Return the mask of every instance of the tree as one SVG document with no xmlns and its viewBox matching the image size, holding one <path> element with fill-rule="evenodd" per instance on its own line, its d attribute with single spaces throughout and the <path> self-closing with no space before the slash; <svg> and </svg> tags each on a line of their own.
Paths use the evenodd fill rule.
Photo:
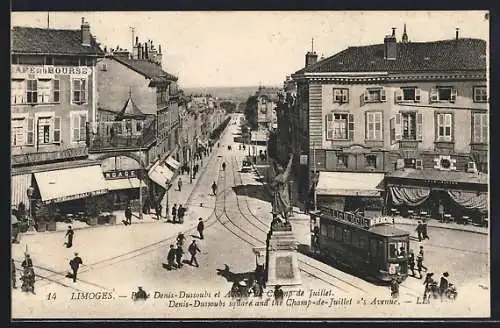
<svg viewBox="0 0 500 328">
<path fill-rule="evenodd" d="M 254 130 L 257 129 L 258 124 L 257 123 L 257 97 L 255 96 L 250 96 L 247 100 L 245 106 L 244 114 L 247 121 L 249 125 L 250 129 Z"/>
</svg>

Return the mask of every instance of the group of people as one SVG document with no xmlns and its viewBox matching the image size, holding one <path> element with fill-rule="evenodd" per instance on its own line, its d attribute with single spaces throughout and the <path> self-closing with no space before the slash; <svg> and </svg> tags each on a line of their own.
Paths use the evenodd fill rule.
<svg viewBox="0 0 500 328">
<path fill-rule="evenodd" d="M 182 268 L 183 264 L 182 258 L 184 255 L 184 247 L 186 239 L 183 233 L 179 233 L 176 240 L 176 245 L 171 244 L 167 256 L 167 269 L 169 270 Z M 197 260 L 196 255 L 201 252 L 194 239 L 188 247 L 188 252 L 190 255 L 190 260 L 187 262 L 192 266 L 194 262 L 194 266 L 199 267 L 199 264 Z"/>
<path fill-rule="evenodd" d="M 424 269 L 427 273 L 427 267 L 423 265 L 424 257 L 424 247 L 421 245 L 418 253 L 416 257 L 413 251 L 414 250 L 410 250 L 408 256 L 408 262 L 409 270 L 410 270 L 413 277 L 416 277 L 415 270 L 415 266 L 416 264 L 416 269 L 419 275 L 418 279 L 422 279 L 422 272 Z"/>
<path fill-rule="evenodd" d="M 33 267 L 33 263 L 31 258 L 29 254 L 25 254 L 25 258 L 21 264 L 21 266 L 23 269 L 23 273 L 20 279 L 22 281 L 21 290 L 24 292 L 30 292 L 35 295 L 35 275 Z M 17 271 L 14 259 L 11 259 L 11 270 L 12 288 L 17 289 L 16 282 L 17 284 Z"/>
<path fill-rule="evenodd" d="M 418 221 L 417 227 L 416 230 L 418 237 L 420 243 L 423 239 L 427 239 L 430 240 L 427 230 L 427 223 L 425 219 L 421 220 L 423 221 Z"/>
<path fill-rule="evenodd" d="M 441 298 L 441 300 L 446 297 L 446 298 L 453 299 L 457 296 L 456 290 L 453 284 L 448 281 L 449 273 L 445 271 L 440 278 L 439 285 L 433 278 L 434 273 L 427 273 L 424 282 L 423 281 L 424 287 L 424 299 L 428 300 L 432 296 L 435 298 Z"/>
<path fill-rule="evenodd" d="M 180 203 L 177 207 L 177 203 L 172 206 L 171 212 L 173 223 L 183 223 L 184 221 L 185 211 L 186 213 L 187 208 L 183 207 Z"/>
</svg>

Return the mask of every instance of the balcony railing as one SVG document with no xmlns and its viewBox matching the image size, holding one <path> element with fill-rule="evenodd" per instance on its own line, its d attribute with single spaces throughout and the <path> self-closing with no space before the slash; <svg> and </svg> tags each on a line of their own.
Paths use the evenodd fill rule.
<svg viewBox="0 0 500 328">
<path fill-rule="evenodd" d="M 98 122 L 88 123 L 87 127 L 88 131 L 89 147 L 89 152 L 96 152 L 131 149 L 142 149 L 147 148 L 156 140 L 156 123 L 155 119 L 137 120 L 132 119 L 123 121 L 109 122 Z"/>
<path fill-rule="evenodd" d="M 85 157 L 87 156 L 87 147 L 83 146 L 83 147 L 70 148 L 62 150 L 57 151 L 43 152 L 36 152 L 17 154 L 12 154 L 12 166 L 31 164 L 30 165 L 59 161 L 74 159 Z"/>
</svg>

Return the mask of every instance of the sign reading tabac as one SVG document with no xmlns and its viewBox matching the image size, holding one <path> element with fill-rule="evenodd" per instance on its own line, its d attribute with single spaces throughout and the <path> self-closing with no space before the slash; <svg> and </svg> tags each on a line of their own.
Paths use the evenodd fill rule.
<svg viewBox="0 0 500 328">
<path fill-rule="evenodd" d="M 13 77 L 21 78 L 25 78 L 29 75 L 35 75 L 35 78 L 45 78 L 50 79 L 54 78 L 54 75 L 68 75 L 78 77 L 84 77 L 88 76 L 91 72 L 91 68 L 86 66 L 65 66 L 43 65 L 11 65 L 11 73 Z"/>
</svg>

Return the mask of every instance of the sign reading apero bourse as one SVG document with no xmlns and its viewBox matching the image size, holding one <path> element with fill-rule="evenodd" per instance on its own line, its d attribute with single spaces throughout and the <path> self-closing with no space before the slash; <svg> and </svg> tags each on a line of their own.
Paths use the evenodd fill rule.
<svg viewBox="0 0 500 328">
<path fill-rule="evenodd" d="M 11 73 L 12 77 L 22 78 L 26 78 L 30 75 L 34 75 L 35 78 L 52 78 L 56 75 L 68 75 L 78 77 L 85 77 L 91 74 L 92 70 L 91 67 L 83 66 L 65 66 L 43 65 L 11 65 Z"/>
</svg>

